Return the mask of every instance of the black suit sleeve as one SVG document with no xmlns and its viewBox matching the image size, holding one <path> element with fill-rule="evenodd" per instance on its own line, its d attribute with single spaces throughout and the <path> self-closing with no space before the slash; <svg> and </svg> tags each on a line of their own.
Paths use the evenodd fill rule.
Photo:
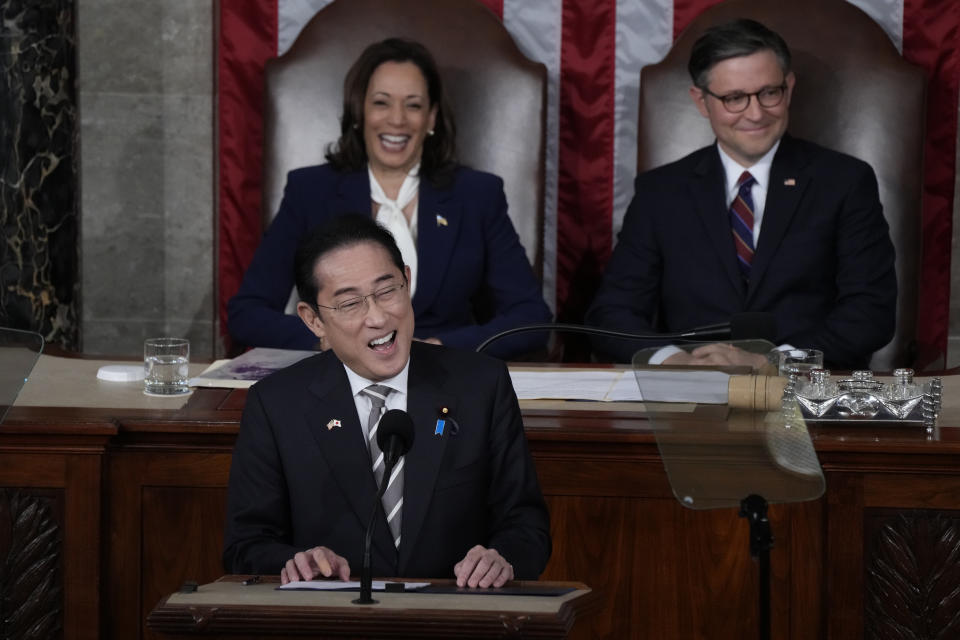
<svg viewBox="0 0 960 640">
<path fill-rule="evenodd" d="M 490 469 L 488 503 L 490 533 L 488 547 L 495 549 L 512 564 L 516 579 L 536 579 L 542 573 L 551 554 L 551 542 L 549 530 L 549 519 L 525 436 L 518 403 L 505 364 L 497 380 L 490 432 Z"/>
<path fill-rule="evenodd" d="M 835 274 L 836 296 L 831 309 L 822 322 L 795 338 L 796 346 L 814 346 L 822 350 L 831 366 L 843 368 L 867 367 L 870 354 L 884 346 L 892 337 L 895 331 L 897 287 L 894 250 L 879 199 L 877 181 L 871 168 L 864 163 L 856 162 L 857 171 L 850 177 L 850 187 L 842 201 L 836 217 Z"/>
<path fill-rule="evenodd" d="M 656 333 L 655 324 L 661 291 L 662 257 L 653 212 L 643 206 L 648 187 L 649 174 L 641 174 L 635 181 L 635 195 L 628 207 L 616 245 L 604 272 L 601 286 L 585 317 L 587 325 L 638 333 Z M 602 354 L 619 362 L 630 362 L 634 353 L 641 348 L 664 343 L 668 341 L 639 341 L 609 338 L 592 338 L 595 349 Z"/>
<path fill-rule="evenodd" d="M 278 574 L 287 560 L 304 549 L 293 547 L 288 490 L 271 425 L 256 386 L 250 389 L 233 455 L 230 473 L 223 555 L 224 568 L 229 573 Z"/>
</svg>

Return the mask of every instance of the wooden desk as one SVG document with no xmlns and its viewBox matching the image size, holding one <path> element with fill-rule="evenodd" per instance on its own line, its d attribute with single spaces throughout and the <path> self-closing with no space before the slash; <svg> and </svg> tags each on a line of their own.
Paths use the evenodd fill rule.
<svg viewBox="0 0 960 640">
<path fill-rule="evenodd" d="M 220 638 L 232 640 L 258 640 L 265 636 L 281 634 L 285 637 L 397 639 L 447 638 L 480 639 L 502 637 L 565 639 L 575 619 L 596 604 L 596 594 L 583 584 L 572 582 L 545 584 L 572 589 L 569 593 L 557 596 L 394 593 L 375 592 L 376 605 L 363 606 L 352 604 L 357 592 L 276 591 L 277 581 L 242 587 L 238 576 L 226 576 L 213 583 L 201 585 L 195 593 L 174 593 L 163 599 L 148 616 L 148 626 L 165 638 Z M 529 583 L 517 582 L 510 585 L 522 590 L 527 583 L 536 588 L 544 586 L 543 582 Z"/>
<path fill-rule="evenodd" d="M 3 598 L 34 593 L 43 607 L 23 596 L 24 612 L 49 613 L 58 602 L 65 638 L 155 638 L 144 622 L 152 607 L 186 580 L 211 583 L 223 573 L 220 559 L 229 463 L 245 393 L 201 388 L 178 410 L 14 407 L 0 430 L 0 543 L 7 547 L 19 573 L 39 585 L 32 591 L 4 586 Z M 574 626 L 572 638 L 748 638 L 756 636 L 757 568 L 748 555 L 746 523 L 733 510 L 688 511 L 674 499 L 652 435 L 643 416 L 627 413 L 553 410 L 525 410 L 524 424 L 550 511 L 554 550 L 543 580 L 582 580 L 601 595 L 601 610 Z M 930 441 L 921 431 L 870 427 L 813 429 L 815 445 L 826 476 L 827 493 L 817 502 L 772 506 L 773 637 L 796 639 L 893 637 L 885 631 L 896 622 L 923 638 L 921 615 L 944 628 L 960 607 L 953 592 L 960 579 L 960 428 L 942 427 Z M 46 552 L 21 543 L 45 531 Z M 957 397 L 953 379 L 945 382 L 944 399 Z M 960 425 L 960 416 L 946 410 L 943 424 Z"/>
</svg>

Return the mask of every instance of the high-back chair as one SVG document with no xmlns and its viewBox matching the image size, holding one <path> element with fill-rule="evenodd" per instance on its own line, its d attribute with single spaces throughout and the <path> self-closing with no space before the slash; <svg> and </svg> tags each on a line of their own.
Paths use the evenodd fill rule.
<svg viewBox="0 0 960 640">
<path fill-rule="evenodd" d="M 344 81 L 348 69 L 367 45 L 394 36 L 413 38 L 424 44 L 436 58 L 456 122 L 458 158 L 462 164 L 498 175 L 504 180 L 509 214 L 537 276 L 542 274 L 546 68 L 529 60 L 519 50 L 500 21 L 484 6 L 474 0 L 337 0 L 322 10 L 307 24 L 287 53 L 267 63 L 262 198 L 265 225 L 273 218 L 279 206 L 288 170 L 324 162 L 325 147 L 339 138 Z"/>
<path fill-rule="evenodd" d="M 925 100 L 925 76 L 919 68 L 904 61 L 884 31 L 867 14 L 844 0 L 810 0 L 792 3 L 763 0 L 728 0 L 705 11 L 682 33 L 663 62 L 642 69 L 638 128 L 638 172 L 676 160 L 715 140 L 708 121 L 698 112 L 688 94 L 691 81 L 686 68 L 693 42 L 708 28 L 741 17 L 755 19 L 781 34 L 790 48 L 797 82 L 791 103 L 789 131 L 795 135 L 867 161 L 877 174 L 880 198 L 895 249 L 898 290 L 896 330 L 891 342 L 873 355 L 870 366 L 876 371 L 911 365 L 915 355 L 921 244 L 920 240 Z"/>
</svg>

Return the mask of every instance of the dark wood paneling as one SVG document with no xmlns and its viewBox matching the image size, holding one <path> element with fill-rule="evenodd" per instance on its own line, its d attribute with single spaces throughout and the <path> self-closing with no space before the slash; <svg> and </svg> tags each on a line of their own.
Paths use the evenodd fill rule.
<svg viewBox="0 0 960 640">
<path fill-rule="evenodd" d="M 119 448 L 109 459 L 109 534 L 111 543 L 108 552 L 110 620 L 109 627 L 114 638 L 154 637 L 146 633 L 145 616 L 162 597 L 178 589 L 184 581 L 210 582 L 222 575 L 221 557 L 230 454 L 201 451 L 192 440 L 182 452 L 171 449 L 165 438 L 159 446 L 163 451 L 152 452 L 140 441 L 130 450 Z"/>
<path fill-rule="evenodd" d="M 863 476 L 847 473 L 829 473 L 826 478 L 829 489 L 827 495 L 828 511 L 826 537 L 827 550 L 826 557 L 827 585 L 826 600 L 829 604 L 828 613 L 828 637 L 837 640 L 854 640 L 862 637 L 863 623 L 863 560 L 862 553 L 864 505 L 863 498 Z"/>
<path fill-rule="evenodd" d="M 95 428 L 86 439 L 57 426 L 39 434 L 19 434 L 15 428 L 7 447 L 7 434 L 0 432 L 0 487 L 29 496 L 42 498 L 49 506 L 49 516 L 56 525 L 57 566 L 50 576 L 60 587 L 62 637 L 94 640 L 100 638 L 100 618 L 97 614 L 101 601 L 100 543 L 101 539 L 101 457 L 105 440 Z M 6 637 L 19 637 L 16 633 Z M 41 536 L 34 540 L 41 543 Z"/>
<path fill-rule="evenodd" d="M 960 511 L 944 512 L 925 510 L 903 510 L 869 509 L 866 517 L 865 534 L 866 574 L 865 578 L 866 622 L 864 637 L 870 640 L 898 640 L 902 638 L 914 638 L 918 640 L 945 640 L 960 637 Z"/>
<path fill-rule="evenodd" d="M 790 593 L 787 612 L 778 608 L 774 609 L 775 615 L 790 618 L 789 637 L 795 640 L 821 640 L 826 634 L 826 613 L 823 598 L 825 579 L 824 570 L 825 562 L 824 519 L 826 499 L 790 505 L 792 517 L 789 524 L 791 537 L 790 568 L 784 589 Z M 779 570 L 774 566 L 774 573 Z"/>
<path fill-rule="evenodd" d="M 0 489 L 0 601 L 0 638 L 63 638 L 63 553 L 62 534 L 64 522 L 63 515 L 63 490 L 23 489 Z"/>
<path fill-rule="evenodd" d="M 161 487 L 149 486 L 142 491 L 143 566 L 150 569 L 141 573 L 141 601 L 140 620 L 145 622 L 147 615 L 162 598 L 175 591 L 188 579 L 203 584 L 214 581 L 223 574 L 221 555 L 223 544 L 223 526 L 225 519 L 226 489 L 203 487 Z M 144 638 L 157 638 L 161 637 L 144 627 Z"/>
<path fill-rule="evenodd" d="M 542 580 L 561 580 L 560 576 L 579 575 L 593 575 L 597 580 L 589 586 L 599 593 L 603 603 L 599 612 L 582 621 L 575 629 L 574 638 L 594 639 L 615 638 L 622 629 L 621 621 L 629 620 L 633 603 L 631 589 L 631 559 L 636 538 L 633 525 L 634 507 L 629 499 L 561 496 L 553 496 L 547 487 L 547 500 L 551 518 L 551 530 L 553 538 L 553 553 Z"/>
<path fill-rule="evenodd" d="M 220 574 L 220 550 L 230 455 L 245 394 L 198 389 L 185 409 L 173 412 L 14 408 L 0 429 L 0 487 L 62 492 L 63 637 L 128 640 L 146 637 L 144 614 L 185 580 L 210 581 Z M 732 509 L 694 512 L 675 500 L 654 439 L 641 415 L 577 410 L 525 412 L 528 438 L 551 514 L 555 550 L 544 579 L 584 581 L 601 594 L 600 610 L 575 625 L 572 638 L 756 638 L 758 588 L 757 565 L 749 556 L 746 522 Z M 908 557 L 922 545 L 931 549 L 923 566 L 950 565 L 949 543 L 933 544 L 934 537 L 955 535 L 952 526 L 936 528 L 960 511 L 960 429 L 943 427 L 934 440 L 919 431 L 818 427 L 812 430 L 826 480 L 826 495 L 817 501 L 770 507 L 774 546 L 771 557 L 774 637 L 793 640 L 856 639 L 879 633 L 867 623 L 883 605 L 885 572 L 879 559 Z M 952 601 L 944 594 L 935 615 L 948 611 Z"/>
</svg>

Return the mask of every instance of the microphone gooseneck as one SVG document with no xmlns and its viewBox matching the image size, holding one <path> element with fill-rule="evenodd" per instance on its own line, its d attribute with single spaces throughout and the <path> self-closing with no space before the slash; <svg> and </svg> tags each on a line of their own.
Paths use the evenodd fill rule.
<svg viewBox="0 0 960 640">
<path fill-rule="evenodd" d="M 372 538 L 377 518 L 377 513 L 381 506 L 381 499 L 388 485 L 393 470 L 399 459 L 409 451 L 414 441 L 414 426 L 411 418 L 406 412 L 398 409 L 391 409 L 382 416 L 377 428 L 377 443 L 384 455 L 384 471 L 365 533 L 364 540 L 359 597 L 351 602 L 355 604 L 375 604 L 379 601 L 372 599 L 372 567 L 371 558 Z"/>
<path fill-rule="evenodd" d="M 492 343 L 510 335 L 535 331 L 561 331 L 632 340 L 653 340 L 700 341 L 706 338 L 723 339 L 739 339 L 758 338 L 773 341 L 776 335 L 776 321 L 774 315 L 768 312 L 746 312 L 732 315 L 730 322 L 713 324 L 673 333 L 640 333 L 607 329 L 582 325 L 559 323 L 548 323 L 534 324 L 508 329 L 493 335 L 476 347 L 476 352 L 480 353 Z"/>
</svg>

